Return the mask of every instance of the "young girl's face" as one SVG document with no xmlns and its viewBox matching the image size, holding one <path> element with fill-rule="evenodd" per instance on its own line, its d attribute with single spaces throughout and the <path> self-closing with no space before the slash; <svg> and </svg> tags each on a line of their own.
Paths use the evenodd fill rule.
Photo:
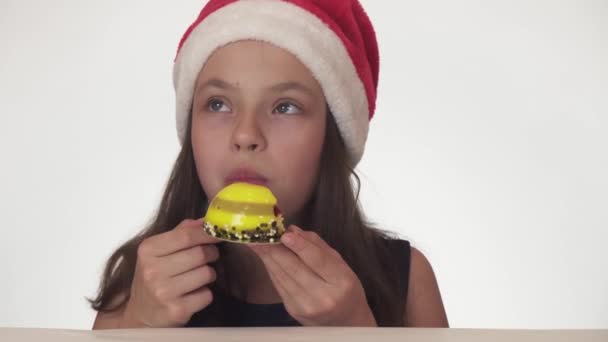
<svg viewBox="0 0 608 342">
<path fill-rule="evenodd" d="M 245 181 L 264 184 L 270 188 L 277 197 L 282 211 L 288 218 L 298 214 L 310 197 L 316 183 L 326 124 L 326 102 L 321 88 L 307 68 L 294 56 L 288 52 L 267 43 L 256 41 L 239 41 L 225 46 L 215 51 L 202 69 L 198 77 L 193 100 L 192 119 L 192 144 L 197 173 L 204 191 L 210 199 L 223 187 L 235 181 Z"/>
</svg>

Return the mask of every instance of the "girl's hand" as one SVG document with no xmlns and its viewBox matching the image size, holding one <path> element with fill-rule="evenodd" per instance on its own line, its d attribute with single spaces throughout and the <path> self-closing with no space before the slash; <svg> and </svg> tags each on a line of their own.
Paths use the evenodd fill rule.
<svg viewBox="0 0 608 342">
<path fill-rule="evenodd" d="M 153 236 L 143 241 L 139 246 L 133 282 L 131 287 L 130 296 L 123 314 L 122 325 L 126 327 L 176 327 L 185 325 L 194 313 L 203 309 L 212 302 L 213 296 L 207 285 L 216 280 L 215 270 L 208 263 L 216 261 L 219 257 L 218 247 L 212 245 L 220 241 L 205 234 L 202 228 L 202 220 L 187 220 L 183 221 L 171 231 Z"/>
<path fill-rule="evenodd" d="M 281 239 L 284 244 L 274 245 L 252 245 L 251 247 L 262 260 L 289 314 L 305 326 L 376 326 L 376 322 L 366 299 L 364 290 L 359 279 L 342 258 L 338 252 L 333 249 L 315 233 L 306 231 L 292 225 Z"/>
</svg>

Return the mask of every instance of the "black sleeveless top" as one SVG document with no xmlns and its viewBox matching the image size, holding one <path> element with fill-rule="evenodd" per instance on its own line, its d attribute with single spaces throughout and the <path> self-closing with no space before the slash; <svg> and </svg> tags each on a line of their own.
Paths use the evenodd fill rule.
<svg viewBox="0 0 608 342">
<path fill-rule="evenodd" d="M 271 304 L 255 304 L 249 303 L 217 290 L 214 294 L 214 300 L 209 306 L 193 315 L 185 327 L 277 327 L 300 326 L 302 325 L 288 314 L 283 303 Z M 401 273 L 400 284 L 406 288 L 409 281 L 410 257 L 410 245 L 408 241 L 404 240 L 391 240 L 391 244 L 395 244 L 392 249 L 399 255 L 395 255 L 394 260 L 399 263 L 398 268 L 403 271 Z M 223 305 L 223 317 L 217 317 L 217 305 Z"/>
</svg>

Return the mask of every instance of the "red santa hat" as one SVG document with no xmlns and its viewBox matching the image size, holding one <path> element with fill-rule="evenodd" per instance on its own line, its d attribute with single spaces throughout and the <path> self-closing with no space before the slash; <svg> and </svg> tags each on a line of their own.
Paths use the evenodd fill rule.
<svg viewBox="0 0 608 342">
<path fill-rule="evenodd" d="M 379 68 L 379 59 L 377 41 L 372 24 L 358 0 L 209 0 L 195 21 L 187 30 L 181 39 L 174 63 L 173 78 L 176 95 L 176 121 L 179 140 L 183 145 L 186 134 L 187 120 L 191 109 L 196 79 L 205 62 L 216 49 L 227 44 L 242 40 L 255 40 L 267 42 L 284 49 L 296 56 L 311 72 L 321 87 L 347 148 L 351 162 L 355 165 L 361 160 L 368 134 L 369 122 L 374 114 Z"/>
</svg>

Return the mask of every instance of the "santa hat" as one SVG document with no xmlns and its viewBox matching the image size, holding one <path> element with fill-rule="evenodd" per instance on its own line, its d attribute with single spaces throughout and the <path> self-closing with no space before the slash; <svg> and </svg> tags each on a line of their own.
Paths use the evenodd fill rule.
<svg viewBox="0 0 608 342">
<path fill-rule="evenodd" d="M 378 46 L 372 24 L 358 0 L 210 0 L 201 11 L 198 17 L 182 37 L 174 63 L 173 78 L 176 95 L 176 121 L 179 140 L 183 145 L 186 134 L 187 120 L 191 109 L 196 79 L 205 62 L 216 49 L 229 43 L 244 40 L 264 41 L 284 49 L 296 56 L 311 72 L 321 87 L 347 148 L 351 162 L 355 165 L 361 160 L 368 132 L 369 122 L 374 115 L 379 68 Z"/>
</svg>

